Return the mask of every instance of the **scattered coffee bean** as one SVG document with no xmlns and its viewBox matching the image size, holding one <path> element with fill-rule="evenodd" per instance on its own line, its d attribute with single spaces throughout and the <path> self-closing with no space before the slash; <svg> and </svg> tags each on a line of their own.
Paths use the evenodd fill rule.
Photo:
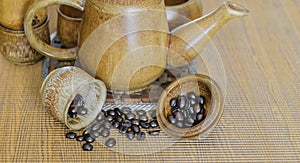
<svg viewBox="0 0 300 163">
<path fill-rule="evenodd" d="M 106 141 L 105 145 L 110 148 L 114 147 L 116 144 L 116 140 L 114 138 L 110 138 Z"/>
<path fill-rule="evenodd" d="M 136 119 L 132 119 L 134 120 L 131 120 L 131 123 L 134 125 L 140 125 L 140 120 Z"/>
<path fill-rule="evenodd" d="M 92 143 L 96 140 L 90 135 L 86 135 L 85 137 L 85 141 L 88 143 Z"/>
<path fill-rule="evenodd" d="M 108 116 L 109 115 L 113 117 L 117 114 L 116 113 L 114 110 L 109 110 L 108 112 Z"/>
<path fill-rule="evenodd" d="M 119 130 L 119 133 L 124 134 L 126 134 L 128 131 L 128 127 L 124 126 L 121 126 Z"/>
<path fill-rule="evenodd" d="M 116 120 L 114 121 L 121 122 L 123 121 L 123 118 L 120 116 L 116 116 L 114 119 Z"/>
<path fill-rule="evenodd" d="M 70 132 L 66 134 L 66 138 L 71 139 L 75 139 L 76 137 L 76 133 L 72 132 Z"/>
<path fill-rule="evenodd" d="M 140 131 L 140 129 L 138 125 L 132 125 L 131 128 L 132 131 L 136 133 L 139 133 Z"/>
<path fill-rule="evenodd" d="M 145 115 L 141 115 L 143 116 L 139 116 L 139 118 L 140 120 L 145 122 L 148 121 L 148 117 Z"/>
<path fill-rule="evenodd" d="M 80 108 L 78 108 L 78 115 L 82 115 L 80 116 L 85 115 L 88 113 L 88 110 L 82 107 Z"/>
<path fill-rule="evenodd" d="M 91 128 L 89 128 L 85 130 L 82 135 L 85 136 L 89 134 L 91 130 Z"/>
<path fill-rule="evenodd" d="M 160 131 L 161 130 L 155 130 L 147 132 L 150 134 L 148 135 L 155 136 L 159 135 Z"/>
<path fill-rule="evenodd" d="M 169 105 L 173 108 L 177 106 L 177 98 L 173 98 L 170 100 L 170 104 Z"/>
<path fill-rule="evenodd" d="M 200 105 L 204 105 L 205 103 L 205 97 L 203 96 L 199 96 L 198 101 Z"/>
<path fill-rule="evenodd" d="M 173 115 L 169 115 L 168 118 L 168 119 L 171 124 L 175 124 L 176 122 L 176 120 L 174 116 Z"/>
<path fill-rule="evenodd" d="M 144 141 L 146 137 L 146 134 L 143 132 L 139 132 L 137 135 L 137 140 L 142 141 Z"/>
<path fill-rule="evenodd" d="M 150 127 L 154 128 L 158 127 L 158 122 L 155 120 L 154 120 L 149 123 Z"/>
<path fill-rule="evenodd" d="M 71 105 L 68 111 L 68 113 L 69 117 L 74 118 L 78 117 L 77 116 L 77 109 L 75 105 Z"/>
<path fill-rule="evenodd" d="M 103 127 L 107 129 L 111 129 L 112 125 L 109 121 L 104 121 L 103 123 Z"/>
<path fill-rule="evenodd" d="M 108 137 L 110 134 L 110 130 L 106 128 L 104 128 L 100 131 L 100 135 L 103 137 Z"/>
<path fill-rule="evenodd" d="M 138 116 L 141 116 L 146 115 L 146 112 L 143 110 L 139 110 L 136 112 Z"/>
<path fill-rule="evenodd" d="M 134 131 L 129 131 L 126 135 L 129 140 L 130 140 L 134 139 L 135 135 Z"/>
<path fill-rule="evenodd" d="M 89 143 L 85 143 L 84 145 L 83 143 L 82 149 L 85 151 L 92 151 L 93 150 L 93 146 Z"/>
<path fill-rule="evenodd" d="M 100 135 L 101 134 L 97 131 L 93 131 L 89 134 L 94 138 L 98 138 Z"/>
<path fill-rule="evenodd" d="M 121 125 L 121 123 L 117 121 L 115 121 L 112 123 L 112 127 L 115 128 L 119 128 Z"/>
<path fill-rule="evenodd" d="M 123 107 L 121 110 L 122 113 L 126 115 L 127 114 L 131 113 L 132 112 L 130 108 L 128 107 Z"/>
<path fill-rule="evenodd" d="M 84 141 L 84 136 L 77 136 L 76 139 L 76 141 L 80 142 Z"/>
<path fill-rule="evenodd" d="M 114 108 L 114 110 L 116 114 L 116 115 L 121 116 L 122 114 L 120 109 L 118 108 Z"/>
<path fill-rule="evenodd" d="M 121 125 L 129 128 L 129 126 L 130 128 L 132 124 L 130 120 L 125 119 L 122 123 Z"/>
<path fill-rule="evenodd" d="M 91 130 L 96 131 L 98 131 L 102 126 L 102 124 L 100 123 L 96 123 L 92 125 Z"/>
<path fill-rule="evenodd" d="M 113 121 L 114 117 L 110 115 L 109 114 L 106 118 L 106 120 L 110 121 L 109 122 Z"/>
<path fill-rule="evenodd" d="M 133 113 L 130 113 L 126 114 L 125 118 L 126 116 L 126 119 L 131 120 L 136 118 L 136 115 Z"/>
<path fill-rule="evenodd" d="M 99 122 L 102 122 L 105 118 L 105 116 L 103 112 L 101 111 L 98 115 L 96 120 Z"/>
<path fill-rule="evenodd" d="M 140 125 L 141 127 L 145 129 L 149 129 L 150 126 L 149 123 L 142 121 L 141 120 Z"/>
</svg>

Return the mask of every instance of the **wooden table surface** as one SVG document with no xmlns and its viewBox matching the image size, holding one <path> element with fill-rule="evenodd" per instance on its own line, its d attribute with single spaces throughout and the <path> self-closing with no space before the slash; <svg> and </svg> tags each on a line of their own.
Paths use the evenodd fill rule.
<svg viewBox="0 0 300 163">
<path fill-rule="evenodd" d="M 132 155 L 110 150 L 101 145 L 96 143 L 92 152 L 86 152 L 82 151 L 79 144 L 73 141 L 66 140 L 64 135 L 68 130 L 60 123 L 56 121 L 42 108 L 39 96 L 39 90 L 42 83 L 41 78 L 42 62 L 29 66 L 16 66 L 7 61 L 4 57 L 0 55 L 0 146 L 0 162 L 91 162 L 121 162 L 125 161 L 166 162 L 213 162 L 217 161 L 232 162 L 258 162 L 275 161 L 300 162 L 300 156 L 300 84 L 299 80 L 300 76 L 300 0 L 236 0 L 251 10 L 251 14 L 245 18 L 233 20 L 222 28 L 212 40 L 221 57 L 226 76 L 225 110 L 223 116 L 218 125 L 206 139 L 201 141 L 181 141 L 177 142 L 167 149 L 146 155 Z M 216 7 L 223 1 L 219 0 L 203 0 L 205 14 Z"/>
</svg>

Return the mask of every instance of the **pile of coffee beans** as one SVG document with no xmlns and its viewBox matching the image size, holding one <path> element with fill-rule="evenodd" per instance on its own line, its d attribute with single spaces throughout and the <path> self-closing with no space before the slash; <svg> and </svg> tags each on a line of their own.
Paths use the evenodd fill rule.
<svg viewBox="0 0 300 163">
<path fill-rule="evenodd" d="M 88 109 L 84 108 L 85 102 L 83 101 L 83 97 L 79 94 L 77 94 L 69 107 L 68 112 L 68 117 L 74 119 L 72 118 L 76 118 L 78 116 L 86 115 L 88 111 L 86 110 Z"/>
<path fill-rule="evenodd" d="M 177 97 L 170 100 L 169 104 L 171 107 L 171 114 L 168 115 L 168 121 L 172 124 L 180 128 L 188 128 L 196 125 L 203 121 L 205 118 L 205 97 L 200 95 L 201 96 L 196 96 L 195 92 L 190 92 L 185 95 L 182 95 Z"/>
<path fill-rule="evenodd" d="M 66 133 L 66 137 L 70 139 L 75 139 L 78 141 L 85 141 L 85 144 L 83 144 L 82 149 L 86 151 L 89 151 L 93 149 L 92 143 L 94 142 L 96 138 L 101 137 L 110 137 L 110 129 L 117 129 L 120 134 L 126 136 L 128 140 L 132 140 L 135 138 L 139 141 L 144 141 L 146 138 L 146 133 L 152 136 L 160 135 L 159 134 L 161 130 L 156 119 L 156 112 L 152 110 L 151 116 L 148 116 L 146 111 L 142 110 L 138 110 L 134 112 L 128 107 L 124 107 L 120 109 L 116 108 L 100 112 L 96 118 L 95 122 L 80 135 L 78 136 L 72 132 Z M 105 145 L 110 148 L 114 147 L 117 143 L 115 138 L 108 138 Z"/>
</svg>

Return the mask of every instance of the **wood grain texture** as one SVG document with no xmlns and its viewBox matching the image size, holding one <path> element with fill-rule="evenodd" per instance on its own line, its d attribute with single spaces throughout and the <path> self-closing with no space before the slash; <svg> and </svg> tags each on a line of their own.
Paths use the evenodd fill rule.
<svg viewBox="0 0 300 163">
<path fill-rule="evenodd" d="M 63 137 L 67 130 L 64 126 L 50 117 L 46 111 L 42 109 L 41 102 L 39 98 L 39 91 L 41 84 L 41 63 L 26 67 L 13 65 L 0 55 L 0 137 L 1 153 L 0 162 L 110 162 L 138 161 L 143 162 L 214 162 L 218 161 L 229 162 L 259 162 L 274 161 L 285 162 L 300 162 L 300 118 L 300 95 L 299 91 L 300 85 L 300 45 L 300 25 L 299 16 L 300 1 L 296 0 L 250 0 L 237 0 L 237 2 L 245 6 L 251 10 L 251 14 L 243 19 L 232 21 L 223 27 L 216 35 L 213 41 L 221 56 L 225 68 L 227 88 L 224 113 L 219 124 L 211 134 L 204 141 L 181 141 L 162 151 L 154 154 L 135 156 L 114 152 L 96 143 L 92 152 L 83 152 L 80 147 L 80 143 L 67 140 Z M 216 7 L 223 1 L 219 0 L 211 1 L 205 0 L 203 4 L 205 14 Z"/>
</svg>

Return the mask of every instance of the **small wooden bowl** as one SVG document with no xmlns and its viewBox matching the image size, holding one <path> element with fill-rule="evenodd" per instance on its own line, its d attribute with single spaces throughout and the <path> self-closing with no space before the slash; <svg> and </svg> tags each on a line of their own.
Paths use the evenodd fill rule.
<svg viewBox="0 0 300 163">
<path fill-rule="evenodd" d="M 168 135 L 173 137 L 177 139 L 202 139 L 206 137 L 218 123 L 223 113 L 224 107 L 223 101 L 223 96 L 218 85 L 214 80 L 207 76 L 199 74 L 195 74 L 197 75 L 192 75 L 181 78 L 175 81 L 168 86 L 162 94 L 159 100 L 158 104 L 157 119 L 160 126 L 162 130 L 166 132 Z M 170 100 L 181 95 L 185 95 L 189 92 L 194 92 L 197 96 L 201 95 L 205 97 L 206 102 L 204 106 L 206 110 L 205 115 L 206 118 L 200 123 L 196 125 L 189 128 L 179 128 L 172 124 L 168 121 L 167 116 L 171 114 L 171 108 L 169 105 Z"/>
</svg>

